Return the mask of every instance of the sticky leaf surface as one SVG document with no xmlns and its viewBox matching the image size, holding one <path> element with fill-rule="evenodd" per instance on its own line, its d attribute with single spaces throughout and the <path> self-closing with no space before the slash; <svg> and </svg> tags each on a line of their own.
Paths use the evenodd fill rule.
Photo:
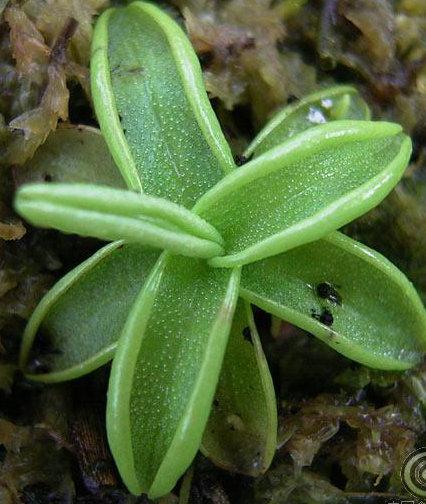
<svg viewBox="0 0 426 504">
<path fill-rule="evenodd" d="M 265 310 L 310 332 L 342 354 L 367 366 L 384 369 L 407 369 L 420 361 L 426 342 L 426 317 L 424 308 L 413 286 L 400 271 L 382 256 L 361 244 L 339 233 L 333 233 L 329 237 L 247 266 L 243 268 L 241 294 L 244 298 Z"/>
<path fill-rule="evenodd" d="M 135 245 L 115 243 L 106 246 L 61 279 L 48 293 L 39 304 L 30 319 L 25 330 L 20 357 L 21 366 L 30 373 L 36 370 L 27 367 L 29 357 L 34 357 L 37 350 L 31 352 L 36 336 L 43 338 L 46 351 L 37 357 L 48 371 L 30 377 L 39 381 L 54 382 L 76 378 L 90 372 L 110 360 L 130 309 L 158 257 L 159 252 Z"/>
<path fill-rule="evenodd" d="M 256 157 L 276 146 L 298 133 L 317 125 L 336 120 L 350 119 L 359 120 L 370 120 L 370 112 L 368 106 L 352 86 L 336 86 L 309 95 L 294 104 L 287 106 L 268 122 L 252 142 L 244 154 L 248 159 L 252 156 Z"/>
<path fill-rule="evenodd" d="M 141 2 L 134 2 L 126 8 L 106 11 L 96 25 L 92 49 L 92 88 L 96 112 L 103 132 L 112 154 L 130 187 L 189 206 L 193 205 L 198 198 L 220 178 L 223 171 L 228 171 L 233 165 L 233 159 L 207 97 L 198 60 L 187 38 L 178 25 L 158 8 L 153 5 Z"/>
<path fill-rule="evenodd" d="M 238 292 L 239 270 L 216 269 L 208 267 L 205 261 L 163 255 L 135 304 L 118 345 L 112 368 L 107 407 L 107 426 L 109 442 L 122 478 L 132 493 L 146 492 L 153 498 L 163 495 L 172 488 L 192 460 L 199 447 L 216 386 L 231 324 Z"/>
<path fill-rule="evenodd" d="M 400 178 L 407 164 L 411 151 L 411 143 L 408 137 L 400 133 L 400 126 L 389 123 L 378 123 L 359 121 L 335 121 L 301 133 L 228 175 L 201 198 L 195 208 L 197 213 L 213 225 L 223 237 L 227 255 L 211 260 L 211 265 L 225 267 L 246 264 L 320 238 L 369 210 L 384 198 Z"/>
<path fill-rule="evenodd" d="M 31 182 L 93 183 L 121 188 L 125 188 L 125 183 L 115 163 L 99 130 L 88 126 L 81 126 L 65 125 L 58 128 L 48 136 L 46 142 L 39 147 L 33 157 L 23 166 L 15 170 L 14 175 L 18 185 Z"/>
<path fill-rule="evenodd" d="M 144 196 L 127 191 L 89 184 L 28 184 L 18 190 L 15 201 L 15 207 L 19 214 L 35 225 L 42 227 L 52 227 L 68 233 L 77 233 L 84 236 L 90 236 L 106 240 L 123 240 L 161 248 L 185 255 L 200 257 L 210 257 L 222 253 L 222 247 L 217 243 L 221 238 L 212 226 L 182 207 L 163 199 Z"/>
<path fill-rule="evenodd" d="M 276 448 L 277 426 L 277 415 L 274 388 L 249 305 L 240 300 L 235 313 L 218 385 L 213 405 L 203 438 L 202 447 L 203 453 L 217 465 L 227 470 L 254 476 L 261 474 L 269 467 Z"/>
</svg>

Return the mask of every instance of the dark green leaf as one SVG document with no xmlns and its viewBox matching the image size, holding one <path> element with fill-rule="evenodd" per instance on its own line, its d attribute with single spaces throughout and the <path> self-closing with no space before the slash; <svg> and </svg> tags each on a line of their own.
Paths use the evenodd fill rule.
<svg viewBox="0 0 426 504">
<path fill-rule="evenodd" d="M 23 166 L 16 169 L 13 175 L 19 185 L 29 182 L 50 182 L 77 183 L 92 183 L 120 188 L 125 188 L 125 184 L 109 152 L 106 144 L 99 130 L 88 126 L 76 126 L 67 125 L 58 128 L 49 135 L 45 143 L 38 148 L 34 156 Z"/>
<path fill-rule="evenodd" d="M 230 471 L 255 476 L 263 473 L 269 466 L 276 449 L 277 427 L 277 417 L 275 395 L 272 381 L 253 318 L 250 306 L 240 300 L 236 309 L 213 406 L 204 434 L 201 448 L 204 454 L 217 465 Z"/>
<path fill-rule="evenodd" d="M 32 379 L 48 382 L 64 381 L 84 375 L 104 364 L 110 360 L 130 309 L 159 255 L 156 251 L 129 244 L 125 245 L 116 242 L 106 246 L 61 279 L 48 293 L 36 308 L 26 327 L 21 348 L 20 363 L 22 368 L 35 372 L 27 367 L 29 358 L 34 355 L 34 342 L 37 335 L 43 338 L 47 352 L 37 357 L 38 361 L 49 367 L 49 373 L 31 375 Z"/>
</svg>

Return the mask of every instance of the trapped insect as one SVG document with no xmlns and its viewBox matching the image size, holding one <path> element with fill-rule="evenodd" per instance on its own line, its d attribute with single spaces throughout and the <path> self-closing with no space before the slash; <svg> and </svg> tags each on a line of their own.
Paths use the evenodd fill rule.
<svg viewBox="0 0 426 504">
<path fill-rule="evenodd" d="M 312 317 L 319 321 L 321 323 L 327 326 L 332 326 L 334 321 L 334 318 L 331 312 L 326 308 L 322 308 L 321 312 L 318 312 L 314 309 L 311 310 L 311 313 Z"/>
<path fill-rule="evenodd" d="M 316 290 L 317 293 L 320 298 L 329 300 L 332 304 L 342 305 L 342 300 L 341 296 L 334 286 L 327 282 L 322 282 L 317 285 Z"/>
</svg>

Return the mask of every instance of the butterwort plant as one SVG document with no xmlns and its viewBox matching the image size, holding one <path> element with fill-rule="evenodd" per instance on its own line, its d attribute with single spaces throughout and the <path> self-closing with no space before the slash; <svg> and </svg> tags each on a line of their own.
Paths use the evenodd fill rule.
<svg viewBox="0 0 426 504">
<path fill-rule="evenodd" d="M 52 183 L 26 185 L 17 190 L 16 210 L 32 224 L 112 241 L 60 280 L 42 300 L 26 325 L 19 364 L 31 379 L 51 383 L 81 377 L 112 360 L 106 413 L 109 444 L 123 481 L 133 494 L 147 493 L 152 499 L 168 493 L 191 463 L 198 449 L 221 467 L 255 476 L 267 470 L 276 448 L 277 413 L 273 385 L 254 322 L 252 304 L 315 335 L 338 352 L 365 365 L 386 370 L 406 370 L 421 361 L 426 339 L 426 314 L 417 293 L 405 276 L 381 255 L 335 230 L 376 206 L 401 179 L 410 157 L 412 143 L 397 124 L 370 121 L 369 108 L 352 87 L 338 86 L 315 93 L 281 111 L 260 132 L 244 154 L 245 164 L 237 167 L 205 92 L 199 62 L 186 36 L 176 22 L 154 5 L 137 1 L 124 8 L 111 9 L 102 14 L 95 27 L 91 63 L 92 95 L 102 135 L 90 128 L 58 129 L 32 162 L 51 171 Z M 42 356 L 36 354 L 39 339 L 49 342 Z"/>
</svg>

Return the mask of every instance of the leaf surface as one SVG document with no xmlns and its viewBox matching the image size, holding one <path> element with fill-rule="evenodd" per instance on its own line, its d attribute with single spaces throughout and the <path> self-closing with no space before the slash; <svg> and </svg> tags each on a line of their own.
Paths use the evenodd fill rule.
<svg viewBox="0 0 426 504">
<path fill-rule="evenodd" d="M 135 161 L 132 170 L 142 182 L 143 190 L 150 194 L 164 196 L 187 206 L 192 206 L 203 192 L 212 186 L 234 167 L 234 162 L 207 99 L 198 62 L 192 49 L 180 30 L 168 19 L 155 8 L 138 4 L 139 11 L 118 12 L 116 16 L 104 21 L 105 25 L 97 28 L 104 31 L 100 36 L 105 41 L 105 36 L 109 37 L 109 66 L 113 61 L 121 67 L 112 73 L 111 88 L 115 93 L 108 106 L 113 105 L 102 120 L 102 109 L 97 113 L 105 132 L 110 126 L 120 131 L 119 122 L 111 123 L 115 107 L 121 117 L 126 130 L 120 141 L 125 141 L 128 156 Z M 128 70 L 132 67 L 137 68 L 143 58 L 144 72 L 130 76 Z M 144 459 L 146 472 L 155 464 L 155 459 L 148 456 Z M 186 271 L 192 271 L 194 261 L 186 259 Z M 177 314 L 168 320 L 173 327 L 180 319 Z M 113 134 L 109 137 L 107 132 L 107 138 L 113 150 L 113 140 L 120 137 Z M 95 79 L 104 83 L 110 70 Z M 212 355 L 210 366 L 214 364 L 216 356 Z M 262 396 L 255 401 L 264 404 Z M 127 160 L 123 157 L 123 166 L 127 167 Z M 137 118 L 143 113 L 143 123 Z M 259 373 L 259 369 L 253 368 L 253 374 Z M 127 357 L 122 357 L 122 363 L 126 362 Z M 127 23 L 129 15 L 133 22 Z M 186 468 L 181 464 L 181 473 Z M 102 65 L 101 73 L 107 67 Z M 101 105 L 105 104 L 103 95 Z M 94 50 L 103 51 L 94 46 Z M 193 308 L 194 315 L 198 307 Z M 130 355 L 134 351 L 129 347 Z M 178 258 L 180 264 L 184 259 Z"/>
<path fill-rule="evenodd" d="M 105 240 L 124 240 L 161 248 L 185 255 L 199 257 L 210 257 L 222 253 L 223 249 L 217 242 L 222 240 L 213 227 L 183 207 L 163 199 L 151 197 L 117 189 L 87 184 L 29 184 L 19 188 L 15 201 L 15 207 L 19 214 L 35 225 L 42 227 L 52 227 L 68 233 L 77 233 L 84 236 L 90 236 Z"/>
<path fill-rule="evenodd" d="M 21 348 L 20 366 L 27 371 L 32 379 L 47 382 L 57 382 L 76 378 L 88 373 L 107 362 L 111 359 L 127 316 L 145 280 L 148 276 L 159 255 L 158 251 L 134 245 L 115 242 L 104 247 L 57 282 L 42 300 L 33 313 L 26 327 Z M 44 369 L 47 365 L 49 371 L 33 375 L 27 364 L 35 356 Z M 37 345 L 34 349 L 35 337 L 43 337 L 45 350 L 41 355 L 36 355 Z"/>
<path fill-rule="evenodd" d="M 336 120 L 350 119 L 357 120 L 369 120 L 371 115 L 368 106 L 352 86 L 334 86 L 309 95 L 297 102 L 286 107 L 271 119 L 262 129 L 244 153 L 245 158 L 257 157 L 298 133 L 317 125 Z"/>
<path fill-rule="evenodd" d="M 234 166 L 233 158 L 209 102 L 205 89 L 199 62 L 187 38 L 179 26 L 167 15 L 154 5 L 142 2 L 135 2 L 123 9 L 112 9 L 105 12 L 96 24 L 92 48 L 91 72 L 94 103 L 100 126 L 114 158 L 128 184 L 132 188 L 191 207 L 201 195 Z"/>
<path fill-rule="evenodd" d="M 115 163 L 99 130 L 95 128 L 84 126 L 62 125 L 50 134 L 45 143 L 40 146 L 32 158 L 24 165 L 14 171 L 14 177 L 18 185 L 31 182 L 92 183 L 120 188 L 125 188 L 125 183 Z"/>
<path fill-rule="evenodd" d="M 413 286 L 402 273 L 383 256 L 346 236 L 336 232 L 321 240 L 291 250 L 287 252 L 244 267 L 241 282 L 241 294 L 245 299 L 267 311 L 312 333 L 340 353 L 367 366 L 383 369 L 406 369 L 418 363 L 422 357 L 426 344 L 426 312 Z"/>
<path fill-rule="evenodd" d="M 139 4 L 141 11 L 135 18 L 133 9 L 109 10 L 97 22 L 92 48 L 92 90 L 99 119 L 109 147 L 114 155 L 124 163 L 120 166 L 130 187 L 140 190 L 142 183 L 146 194 L 168 196 L 176 202 L 191 206 L 205 189 L 216 183 L 233 164 L 233 160 L 208 101 L 196 55 L 180 29 L 170 18 L 153 6 Z M 86 344 L 87 354 L 80 354 L 81 340 L 76 337 L 84 322 L 84 336 L 86 341 L 98 341 L 95 352 L 100 352 L 101 340 L 105 335 L 104 348 L 109 358 L 113 355 L 109 344 L 119 336 L 118 330 L 113 337 L 98 323 L 106 313 L 106 327 L 120 327 L 131 304 L 122 303 L 117 296 L 117 307 L 123 306 L 123 314 L 117 309 L 117 321 L 111 320 L 116 311 L 107 303 L 107 309 L 94 316 L 100 308 L 95 288 L 98 281 L 106 298 L 117 292 L 117 283 L 122 286 L 129 282 L 142 288 L 145 276 L 135 267 L 134 276 L 113 255 L 107 265 L 112 275 L 101 273 L 100 279 L 93 273 L 93 281 L 85 282 L 78 269 L 71 274 L 70 283 L 83 301 L 80 309 L 76 305 L 75 296 L 62 296 L 62 280 L 47 295 L 29 322 L 29 333 L 22 351 L 28 356 L 39 328 L 44 328 L 44 314 L 48 317 L 49 336 L 53 341 L 53 347 L 76 357 L 72 364 L 76 366 L 81 355 L 81 375 L 95 368 L 85 366 L 91 347 Z M 58 129 L 37 152 L 20 181 L 44 181 L 46 177 L 56 182 L 88 182 L 122 187 L 122 178 L 113 161 L 99 132 L 91 128 Z M 137 173 L 129 172 L 126 159 L 127 147 L 122 150 L 123 132 L 119 123 L 109 67 L 109 57 L 125 65 L 124 72 L 117 72 L 113 80 L 120 89 L 118 103 L 124 118 L 137 166 Z M 50 322 L 50 316 L 45 307 L 55 301 L 55 320 L 65 319 L 75 312 L 79 323 L 74 331 L 68 329 L 61 335 L 61 326 Z M 133 67 L 135 54 L 141 57 L 146 48 L 145 69 L 152 77 L 149 88 L 145 88 L 145 81 L 140 79 L 142 74 Z M 43 375 L 45 380 L 69 379 L 67 373 L 61 374 Z M 195 135 L 200 148 L 196 153 L 191 149 L 184 151 Z M 140 112 L 150 108 L 150 122 L 141 124 Z M 182 149 L 178 156 L 182 171 L 174 162 L 174 153 L 180 145 Z M 131 102 L 126 108 L 126 93 L 133 99 L 140 100 L 140 107 Z M 86 323 L 87 311 L 93 314 L 94 324 Z M 153 156 L 153 144 L 164 151 Z M 91 362 L 103 364 L 107 359 L 100 361 L 92 355 Z M 188 122 L 192 123 L 189 130 L 179 126 Z M 117 17 L 109 26 L 109 19 L 114 12 Z M 60 350 L 60 342 L 67 342 L 68 346 Z M 152 15 L 143 13 L 145 8 L 152 11 Z M 109 44 L 109 27 L 113 33 Z M 152 90 L 154 95 L 147 95 L 146 90 Z M 57 367 L 53 362 L 51 367 L 54 372 Z M 168 74 L 170 80 L 162 84 Z M 119 278 L 123 271 L 123 283 Z M 186 167 L 187 162 L 196 163 Z M 129 267 L 135 266 L 129 260 Z"/>
<path fill-rule="evenodd" d="M 361 215 L 379 203 L 392 189 L 403 174 L 411 153 L 411 140 L 402 134 L 400 126 L 392 123 L 360 121 L 335 121 L 302 132 L 228 175 L 200 199 L 193 210 L 214 226 L 224 239 L 227 255 L 210 259 L 210 264 L 217 267 L 229 267 L 250 263 L 318 239 Z"/>
<path fill-rule="evenodd" d="M 153 498 L 163 495 L 171 489 L 190 463 L 198 450 L 213 398 L 219 375 L 238 294 L 239 270 L 216 269 L 208 267 L 205 261 L 164 254 L 157 264 L 134 306 L 118 344 L 112 367 L 107 406 L 107 428 L 110 445 L 120 473 L 128 488 L 135 494 L 146 492 Z"/>
<path fill-rule="evenodd" d="M 236 309 L 213 405 L 203 438 L 201 449 L 205 455 L 217 465 L 227 470 L 254 476 L 260 475 L 269 467 L 276 449 L 277 427 L 277 416 L 275 395 L 272 380 L 249 305 L 240 300 Z"/>
</svg>

